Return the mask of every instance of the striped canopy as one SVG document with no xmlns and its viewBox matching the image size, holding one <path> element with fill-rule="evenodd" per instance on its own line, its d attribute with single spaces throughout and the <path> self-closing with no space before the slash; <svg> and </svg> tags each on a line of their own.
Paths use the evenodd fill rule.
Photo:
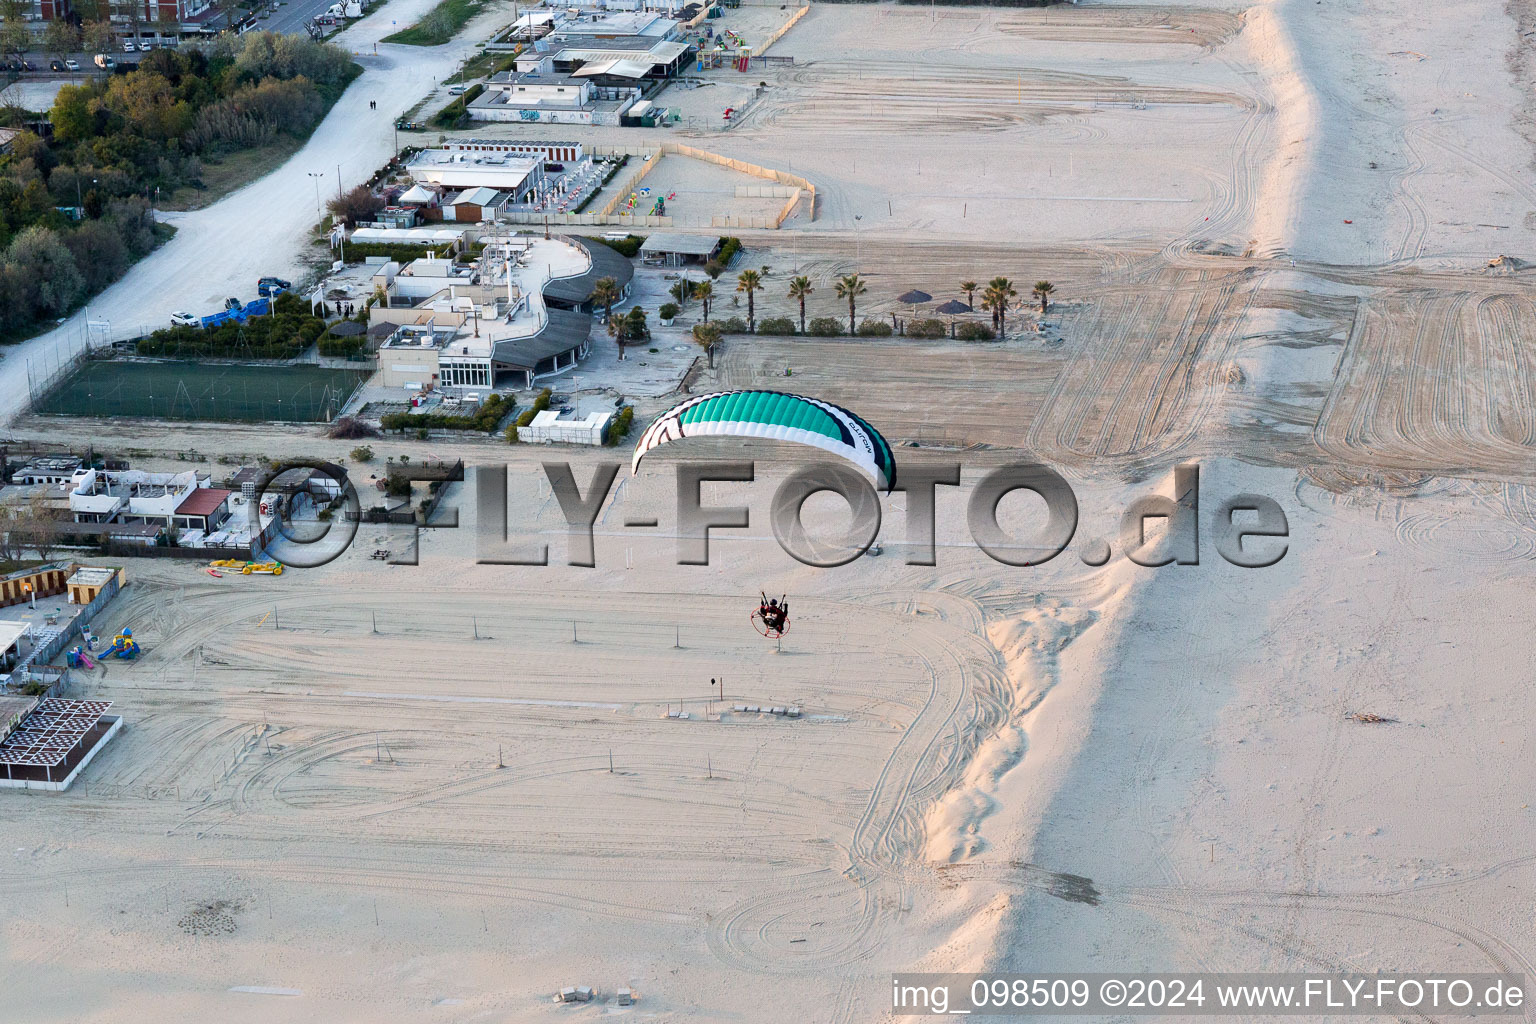
<svg viewBox="0 0 1536 1024">
<path fill-rule="evenodd" d="M 848 459 L 869 473 L 879 488 L 893 489 L 897 474 L 893 453 L 884 438 L 862 418 L 839 406 L 811 398 L 772 391 L 742 390 L 697 396 L 684 401 L 663 414 L 643 433 L 632 458 L 632 474 L 646 454 L 665 443 L 687 437 L 712 436 L 757 437 L 811 445 Z"/>
</svg>

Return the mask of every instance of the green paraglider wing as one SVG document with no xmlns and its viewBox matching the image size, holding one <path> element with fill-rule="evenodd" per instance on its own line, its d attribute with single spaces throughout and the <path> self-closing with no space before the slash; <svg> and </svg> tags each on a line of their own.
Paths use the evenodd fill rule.
<svg viewBox="0 0 1536 1024">
<path fill-rule="evenodd" d="M 895 486 L 896 468 L 892 450 L 883 437 L 861 417 L 839 406 L 807 397 L 771 391 L 744 390 L 695 396 L 668 410 L 646 430 L 637 444 L 632 461 L 632 473 L 637 471 L 643 456 L 660 446 L 681 438 L 709 436 L 757 437 L 814 446 L 849 460 L 869 473 L 878 487 L 889 490 Z"/>
</svg>

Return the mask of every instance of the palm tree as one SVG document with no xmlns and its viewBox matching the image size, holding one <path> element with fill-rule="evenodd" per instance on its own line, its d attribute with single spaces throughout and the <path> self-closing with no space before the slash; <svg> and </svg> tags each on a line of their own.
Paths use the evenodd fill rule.
<svg viewBox="0 0 1536 1024">
<path fill-rule="evenodd" d="M 994 322 L 1000 337 L 1006 334 L 1006 314 L 1010 301 L 1018 294 L 1011 281 L 1004 277 L 996 277 L 990 281 L 984 294 L 982 305 L 992 312 Z"/>
<path fill-rule="evenodd" d="M 959 290 L 963 293 L 967 295 L 967 304 L 975 307 L 974 294 L 978 287 L 977 281 L 962 281 L 959 285 Z"/>
<path fill-rule="evenodd" d="M 695 324 L 692 330 L 692 337 L 695 342 L 705 349 L 708 360 L 708 367 L 714 370 L 714 349 L 723 336 L 719 326 L 706 323 Z"/>
<path fill-rule="evenodd" d="M 611 325 L 614 305 L 621 297 L 621 292 L 616 280 L 611 277 L 604 277 L 597 280 L 594 284 L 590 301 L 593 305 L 604 309 L 605 321 Z"/>
<path fill-rule="evenodd" d="M 857 273 L 839 278 L 836 285 L 836 292 L 838 297 L 847 299 L 849 308 L 850 326 L 850 335 L 856 334 L 855 322 L 856 312 L 856 299 L 867 291 L 866 282 Z"/>
<path fill-rule="evenodd" d="M 749 333 L 755 333 L 755 312 L 754 293 L 761 288 L 761 276 L 759 271 L 749 269 L 743 271 L 738 275 L 736 291 L 746 293 L 748 300 L 748 321 Z"/>
<path fill-rule="evenodd" d="M 814 291 L 811 281 L 807 276 L 796 276 L 790 280 L 788 288 L 788 296 L 799 301 L 800 323 L 800 331 L 803 336 L 806 331 L 806 300 Z"/>
<path fill-rule="evenodd" d="M 1043 317 L 1047 310 L 1047 301 L 1048 297 L 1054 290 L 1054 286 L 1051 282 L 1042 280 L 1036 282 L 1031 293 L 1040 301 L 1040 313 Z"/>
<path fill-rule="evenodd" d="M 704 280 L 693 285 L 693 296 L 702 302 L 703 312 L 703 320 L 707 323 L 709 319 L 710 307 L 713 291 L 712 281 Z"/>
</svg>

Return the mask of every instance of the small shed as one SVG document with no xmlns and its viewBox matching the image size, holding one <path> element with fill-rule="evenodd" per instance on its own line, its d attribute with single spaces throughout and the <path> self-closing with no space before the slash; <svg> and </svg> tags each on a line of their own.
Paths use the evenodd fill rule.
<svg viewBox="0 0 1536 1024">
<path fill-rule="evenodd" d="M 66 582 L 69 603 L 83 606 L 91 603 L 109 586 L 121 570 L 103 567 L 79 566 Z"/>
<path fill-rule="evenodd" d="M 671 266 L 678 266 L 690 263 L 706 263 L 718 253 L 721 247 L 721 240 L 718 236 L 699 235 L 669 232 L 658 232 L 648 236 L 638 252 L 642 261 L 660 263 Z"/>
</svg>

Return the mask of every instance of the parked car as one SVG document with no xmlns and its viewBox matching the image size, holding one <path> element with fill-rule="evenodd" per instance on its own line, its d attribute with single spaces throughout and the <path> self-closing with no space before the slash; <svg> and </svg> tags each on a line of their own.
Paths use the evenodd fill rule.
<svg viewBox="0 0 1536 1024">
<path fill-rule="evenodd" d="M 243 304 L 237 297 L 227 297 L 224 302 L 224 308 L 227 310 L 237 310 L 242 308 Z"/>
<path fill-rule="evenodd" d="M 123 51 L 126 53 L 134 53 L 137 49 L 136 44 L 131 40 L 123 42 Z"/>
<path fill-rule="evenodd" d="M 97 54 L 94 58 L 94 62 L 97 67 L 104 69 L 110 69 L 116 67 L 116 61 L 110 56 L 103 54 Z"/>
<path fill-rule="evenodd" d="M 22 64 L 25 71 L 32 72 L 37 70 L 36 66 L 28 60 L 23 59 Z"/>
<path fill-rule="evenodd" d="M 179 311 L 172 313 L 171 318 L 172 325 L 195 327 L 200 325 L 201 321 L 199 317 L 184 311 Z"/>
<path fill-rule="evenodd" d="M 143 52 L 149 52 L 154 48 L 154 44 L 148 41 L 144 41 L 139 44 L 139 50 Z"/>
<path fill-rule="evenodd" d="M 63 62 L 57 59 L 50 60 L 50 70 L 56 72 L 62 72 L 66 70 L 65 65 Z"/>
<path fill-rule="evenodd" d="M 292 282 L 276 277 L 269 276 L 258 279 L 258 294 L 263 297 L 274 297 L 292 289 Z"/>
<path fill-rule="evenodd" d="M 80 64 L 72 58 L 65 60 L 64 64 L 67 69 L 72 72 L 76 72 L 80 70 Z"/>
</svg>

